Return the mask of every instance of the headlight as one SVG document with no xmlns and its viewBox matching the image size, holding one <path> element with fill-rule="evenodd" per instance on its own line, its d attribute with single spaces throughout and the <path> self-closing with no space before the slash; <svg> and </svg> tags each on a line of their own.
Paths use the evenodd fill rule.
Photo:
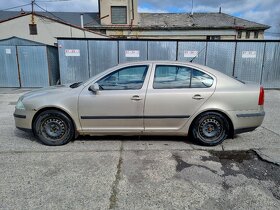
<svg viewBox="0 0 280 210">
<path fill-rule="evenodd" d="M 19 99 L 16 105 L 16 109 L 25 110 L 24 104 L 22 102 L 22 98 L 19 98 Z"/>
</svg>

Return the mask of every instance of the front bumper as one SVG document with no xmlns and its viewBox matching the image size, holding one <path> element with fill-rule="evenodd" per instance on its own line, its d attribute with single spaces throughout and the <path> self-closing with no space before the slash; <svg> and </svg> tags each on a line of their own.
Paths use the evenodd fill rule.
<svg viewBox="0 0 280 210">
<path fill-rule="evenodd" d="M 32 120 L 35 114 L 35 111 L 20 110 L 16 109 L 14 113 L 15 126 L 20 129 L 23 130 L 32 130 Z"/>
</svg>

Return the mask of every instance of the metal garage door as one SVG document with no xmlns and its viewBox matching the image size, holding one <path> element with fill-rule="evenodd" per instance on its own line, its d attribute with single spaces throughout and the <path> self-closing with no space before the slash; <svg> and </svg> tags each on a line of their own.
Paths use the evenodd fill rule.
<svg viewBox="0 0 280 210">
<path fill-rule="evenodd" d="M 19 81 L 18 68 L 16 54 L 16 47 L 14 46 L 0 46 L 0 87 L 19 87 L 20 85 Z"/>
<path fill-rule="evenodd" d="M 19 46 L 17 47 L 18 51 L 18 59 L 20 72 L 21 84 L 22 87 L 44 87 L 49 86 L 49 75 L 48 66 L 47 55 L 47 51 L 45 46 Z"/>
</svg>

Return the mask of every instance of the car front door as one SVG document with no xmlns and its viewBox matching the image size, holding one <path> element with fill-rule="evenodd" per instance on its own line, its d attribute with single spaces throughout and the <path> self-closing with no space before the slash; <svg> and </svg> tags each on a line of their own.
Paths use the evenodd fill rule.
<svg viewBox="0 0 280 210">
<path fill-rule="evenodd" d="M 143 113 L 146 90 L 148 83 L 149 67 L 149 65 L 139 65 L 135 66 L 130 66 L 121 68 L 110 73 L 95 82 L 99 85 L 100 90 L 95 93 L 89 90 L 89 86 L 94 84 L 91 84 L 82 91 L 79 98 L 79 112 L 81 125 L 84 132 L 91 132 L 100 133 L 112 132 L 116 133 L 121 132 L 132 133 L 144 131 L 143 120 Z"/>
<path fill-rule="evenodd" d="M 144 122 L 145 132 L 161 131 L 160 133 L 181 130 L 188 120 L 199 108 L 213 93 L 215 88 L 214 79 L 206 73 L 186 66 L 170 65 L 165 64 L 161 65 L 157 64 L 153 68 L 150 82 L 148 86 L 146 97 L 144 113 Z"/>
</svg>

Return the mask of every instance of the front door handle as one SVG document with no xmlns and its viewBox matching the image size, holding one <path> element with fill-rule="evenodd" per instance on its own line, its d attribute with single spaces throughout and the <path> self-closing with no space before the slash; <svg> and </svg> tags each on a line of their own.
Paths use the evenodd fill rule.
<svg viewBox="0 0 280 210">
<path fill-rule="evenodd" d="M 131 97 L 131 100 L 138 101 L 142 100 L 142 97 L 141 99 L 139 95 L 135 95 Z"/>
<path fill-rule="evenodd" d="M 198 100 L 205 99 L 199 94 L 195 94 L 192 98 L 193 99 Z"/>
</svg>

